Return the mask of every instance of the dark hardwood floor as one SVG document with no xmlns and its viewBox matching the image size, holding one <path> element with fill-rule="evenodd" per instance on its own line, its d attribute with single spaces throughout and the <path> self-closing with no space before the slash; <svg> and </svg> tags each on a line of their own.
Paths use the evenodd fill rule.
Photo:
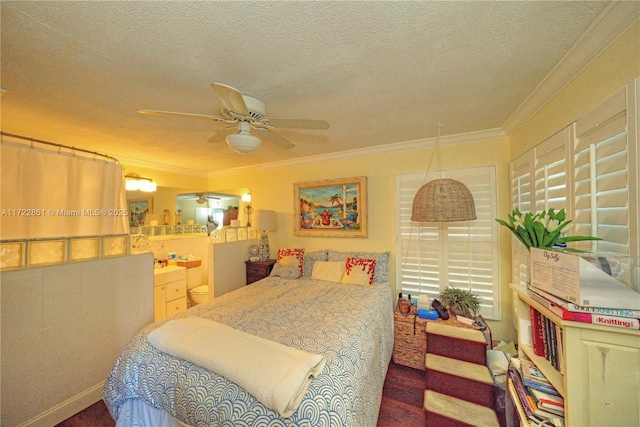
<svg viewBox="0 0 640 427">
<path fill-rule="evenodd" d="M 377 427 L 420 427 L 424 425 L 423 401 L 425 382 L 425 372 L 406 367 L 391 362 L 388 371 L 385 381 L 381 407 Z M 109 414 L 103 402 L 99 401 L 83 411 L 57 425 L 56 427 L 114 427 L 115 423 Z"/>
</svg>

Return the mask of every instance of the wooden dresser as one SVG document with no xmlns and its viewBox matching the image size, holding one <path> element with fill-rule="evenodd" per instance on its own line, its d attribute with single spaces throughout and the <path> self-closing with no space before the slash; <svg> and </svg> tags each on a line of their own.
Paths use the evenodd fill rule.
<svg viewBox="0 0 640 427">
<path fill-rule="evenodd" d="M 254 282 L 269 276 L 272 270 L 276 260 L 259 261 L 251 261 L 247 260 L 249 261 L 245 261 L 246 267 L 246 284 L 248 285 Z"/>
</svg>

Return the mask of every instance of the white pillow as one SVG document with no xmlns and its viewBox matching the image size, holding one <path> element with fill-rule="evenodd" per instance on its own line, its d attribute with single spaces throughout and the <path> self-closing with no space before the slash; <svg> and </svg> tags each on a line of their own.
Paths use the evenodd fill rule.
<svg viewBox="0 0 640 427">
<path fill-rule="evenodd" d="M 345 271 L 342 278 L 341 282 L 344 284 L 350 284 L 366 286 L 370 286 L 370 275 L 363 270 L 357 268 L 353 268 L 349 273 Z"/>
<path fill-rule="evenodd" d="M 312 279 L 336 282 L 340 282 L 342 278 L 345 271 L 345 263 L 338 261 L 316 261 L 314 264 L 311 276 Z"/>
<path fill-rule="evenodd" d="M 275 263 L 270 275 L 271 276 L 278 276 L 284 279 L 296 279 L 300 277 L 300 273 L 297 267 L 286 265 L 280 265 L 279 263 Z"/>
</svg>

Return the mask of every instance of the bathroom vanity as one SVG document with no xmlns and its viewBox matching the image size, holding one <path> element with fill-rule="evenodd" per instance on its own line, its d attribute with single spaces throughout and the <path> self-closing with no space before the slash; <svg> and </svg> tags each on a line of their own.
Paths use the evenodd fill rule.
<svg viewBox="0 0 640 427">
<path fill-rule="evenodd" d="M 178 266 L 169 266 L 164 268 L 154 269 L 154 321 L 158 321 L 187 309 L 187 268 Z"/>
</svg>

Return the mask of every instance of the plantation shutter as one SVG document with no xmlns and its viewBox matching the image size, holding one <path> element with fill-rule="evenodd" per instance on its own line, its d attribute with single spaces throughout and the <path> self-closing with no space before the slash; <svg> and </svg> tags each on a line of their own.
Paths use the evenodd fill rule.
<svg viewBox="0 0 640 427">
<path fill-rule="evenodd" d="M 398 260 L 398 284 L 403 293 L 415 296 L 425 294 L 436 299 L 441 291 L 450 284 L 456 288 L 469 289 L 482 297 L 480 313 L 486 318 L 499 319 L 499 302 L 497 226 L 495 220 L 497 203 L 495 166 L 485 167 L 430 172 L 426 177 L 424 173 L 401 174 L 396 176 L 396 202 L 397 210 L 396 233 L 401 255 Z M 413 199 L 419 188 L 427 182 L 437 178 L 451 178 L 466 184 L 474 197 L 477 219 L 470 221 L 431 223 L 411 221 Z"/>
<path fill-rule="evenodd" d="M 557 211 L 563 209 L 567 210 L 567 164 L 566 160 L 567 156 L 566 151 L 569 147 L 570 135 L 570 128 L 567 127 L 554 135 L 535 147 L 534 152 L 535 161 L 534 180 L 534 211 L 538 212 L 552 208 Z"/>
<path fill-rule="evenodd" d="M 533 151 L 530 151 L 520 156 L 512 161 L 510 166 L 511 194 L 511 198 L 512 210 L 517 208 L 522 212 L 528 212 L 533 211 Z M 512 283 L 517 283 L 526 284 L 528 276 L 528 269 L 529 255 L 525 246 L 511 233 L 512 263 Z"/>
<path fill-rule="evenodd" d="M 518 207 L 521 212 L 538 212 L 551 208 L 558 209 L 565 208 L 568 217 L 574 224 L 568 235 L 591 235 L 601 237 L 603 241 L 587 241 L 570 243 L 572 248 L 603 253 L 608 252 L 635 257 L 640 255 L 639 213 L 640 209 L 638 174 L 640 155 L 638 144 L 638 116 L 637 105 L 640 78 L 636 80 L 600 104 L 584 114 L 572 124 L 511 162 L 511 198 L 512 208 Z M 513 282 L 524 283 L 527 253 L 522 251 L 523 245 L 514 237 L 512 243 Z"/>
<path fill-rule="evenodd" d="M 630 196 L 629 191 L 632 186 L 629 174 L 631 168 L 627 135 L 626 90 L 623 89 L 576 121 L 574 125 L 576 134 L 574 156 L 574 218 L 575 226 L 572 234 L 593 235 L 603 238 L 601 242 L 581 242 L 575 246 L 580 249 L 612 252 L 628 255 L 630 244 Z"/>
</svg>

